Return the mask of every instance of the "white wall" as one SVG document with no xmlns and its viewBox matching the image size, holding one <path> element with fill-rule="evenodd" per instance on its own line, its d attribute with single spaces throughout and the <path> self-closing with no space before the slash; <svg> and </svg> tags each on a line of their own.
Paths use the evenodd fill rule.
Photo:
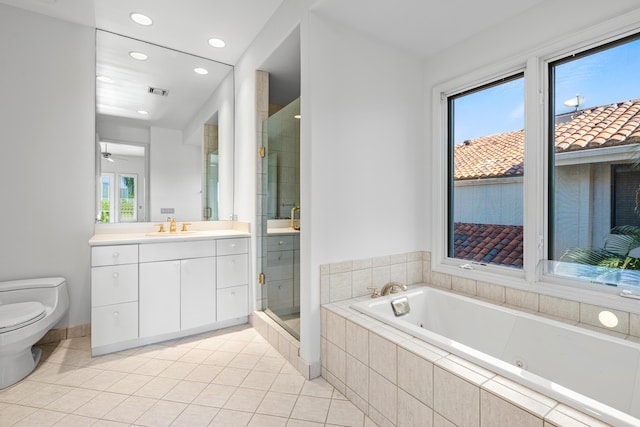
<svg viewBox="0 0 640 427">
<path fill-rule="evenodd" d="M 136 120 L 103 115 L 96 115 L 96 131 L 102 140 L 113 141 L 127 143 L 149 144 L 150 140 L 150 133 L 149 126 L 144 120 Z"/>
<path fill-rule="evenodd" d="M 175 218 L 179 221 L 198 219 L 202 217 L 201 195 L 202 185 L 201 175 L 202 167 L 202 147 L 183 144 L 183 136 L 181 131 L 168 128 L 150 127 L 150 205 L 150 222 L 166 221 L 167 217 Z M 161 214 L 161 208 L 175 208 L 174 214 Z"/>
<path fill-rule="evenodd" d="M 296 26 L 300 25 L 302 54 L 301 121 L 301 221 L 304 225 L 301 234 L 301 356 L 310 362 L 319 361 L 319 265 L 335 261 L 387 255 L 422 249 L 425 228 L 421 181 L 424 153 L 420 138 L 422 102 L 421 66 L 418 60 L 308 13 L 303 2 L 285 1 L 236 67 L 236 208 L 241 220 L 255 222 L 256 177 L 255 70 Z M 258 276 L 254 266 L 252 278 Z"/>
<path fill-rule="evenodd" d="M 2 152 L 0 159 L 0 243 L 0 280 L 53 276 L 65 276 L 69 287 L 71 304 L 68 314 L 61 322 L 61 326 L 89 323 L 90 317 L 90 264 L 88 240 L 93 235 L 94 201 L 94 149 L 95 139 L 94 64 L 95 34 L 93 29 L 56 20 L 0 4 L 0 137 Z"/>
</svg>

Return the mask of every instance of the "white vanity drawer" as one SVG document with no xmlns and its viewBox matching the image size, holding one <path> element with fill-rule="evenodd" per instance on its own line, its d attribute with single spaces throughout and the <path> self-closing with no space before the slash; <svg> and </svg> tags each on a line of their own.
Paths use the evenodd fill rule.
<svg viewBox="0 0 640 427">
<path fill-rule="evenodd" d="M 272 282 L 268 282 L 267 287 L 267 291 L 268 307 L 273 311 L 285 309 L 291 309 L 294 305 L 294 282 L 293 278 L 288 280 L 284 280 Z"/>
<path fill-rule="evenodd" d="M 141 244 L 139 249 L 140 255 L 140 262 L 149 262 L 171 260 L 191 258 L 211 257 L 216 255 L 215 241 L 211 240 L 202 240 L 200 241 L 164 243 L 157 243 Z"/>
<path fill-rule="evenodd" d="M 293 250 L 294 248 L 294 236 L 269 236 L 267 243 L 267 251 L 272 251 Z"/>
<path fill-rule="evenodd" d="M 225 288 L 217 291 L 217 321 L 221 321 L 240 317 L 248 315 L 248 285 Z"/>
<path fill-rule="evenodd" d="M 91 335 L 92 347 L 96 347 L 125 341 L 138 338 L 138 302 L 128 302 L 130 303 L 117 304 L 106 306 L 92 308 L 92 319 L 91 324 L 92 330 Z"/>
<path fill-rule="evenodd" d="M 101 266 L 138 263 L 138 245 L 118 245 L 116 246 L 96 246 L 92 247 L 91 260 L 93 266 Z"/>
<path fill-rule="evenodd" d="M 249 239 L 245 238 L 239 238 L 235 239 L 221 239 L 217 240 L 217 255 L 226 255 L 241 254 L 248 253 L 248 245 Z"/>
<path fill-rule="evenodd" d="M 267 268 L 266 275 L 269 282 L 287 279 L 293 279 L 294 275 L 294 250 L 287 250 L 285 251 L 267 251 Z"/>
<path fill-rule="evenodd" d="M 91 268 L 91 277 L 92 291 L 91 293 L 92 307 L 94 307 L 134 301 L 138 301 L 138 264 L 128 264 L 124 265 L 96 267 Z"/>
<path fill-rule="evenodd" d="M 241 285 L 248 285 L 248 254 L 241 254 L 239 255 L 217 256 L 217 285 L 218 289 Z"/>
</svg>

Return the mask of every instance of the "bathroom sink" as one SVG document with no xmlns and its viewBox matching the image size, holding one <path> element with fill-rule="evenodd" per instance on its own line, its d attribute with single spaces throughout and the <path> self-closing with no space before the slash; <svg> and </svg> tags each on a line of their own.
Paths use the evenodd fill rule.
<svg viewBox="0 0 640 427">
<path fill-rule="evenodd" d="M 155 231 L 157 232 L 146 233 L 146 236 L 151 237 L 180 237 L 196 235 L 201 234 L 201 232 L 199 231 L 187 231 L 165 232 L 159 232 Z"/>
</svg>

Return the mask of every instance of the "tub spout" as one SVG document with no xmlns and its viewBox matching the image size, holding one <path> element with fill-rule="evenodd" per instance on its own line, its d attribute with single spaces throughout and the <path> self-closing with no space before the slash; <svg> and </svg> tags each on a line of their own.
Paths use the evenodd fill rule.
<svg viewBox="0 0 640 427">
<path fill-rule="evenodd" d="M 387 295 L 391 293 L 395 293 L 397 292 L 396 288 L 399 288 L 405 291 L 407 290 L 407 286 L 397 282 L 390 282 L 383 286 L 382 290 L 380 291 L 380 295 L 383 296 Z"/>
</svg>

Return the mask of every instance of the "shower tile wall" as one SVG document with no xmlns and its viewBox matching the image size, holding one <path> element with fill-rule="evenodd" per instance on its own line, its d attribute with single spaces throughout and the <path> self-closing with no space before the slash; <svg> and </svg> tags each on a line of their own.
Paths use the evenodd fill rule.
<svg viewBox="0 0 640 427">
<path fill-rule="evenodd" d="M 300 174 L 300 135 L 299 120 L 293 117 L 300 112 L 300 102 L 298 98 L 272 115 L 268 121 L 267 138 L 266 142 L 268 161 L 268 192 L 271 196 L 268 202 L 268 218 L 289 218 L 292 208 L 299 205 L 300 184 L 299 180 Z"/>
<path fill-rule="evenodd" d="M 206 188 L 208 164 L 209 158 L 207 154 L 218 151 L 218 125 L 214 125 L 204 124 L 203 131 L 203 159 L 202 178 L 203 188 Z M 202 205 L 203 207 L 207 206 L 207 195 L 204 190 L 202 193 Z M 202 214 L 204 220 L 204 211 Z"/>
</svg>

